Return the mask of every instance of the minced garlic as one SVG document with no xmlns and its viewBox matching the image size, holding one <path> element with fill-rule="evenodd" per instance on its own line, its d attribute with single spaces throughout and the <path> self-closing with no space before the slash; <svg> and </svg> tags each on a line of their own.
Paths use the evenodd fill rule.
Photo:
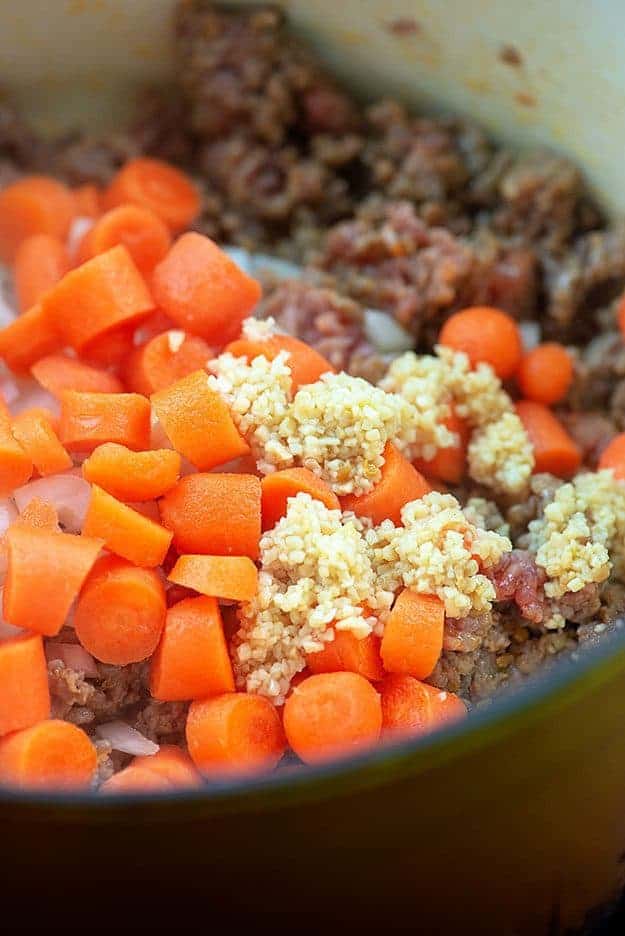
<svg viewBox="0 0 625 936">
<path fill-rule="evenodd" d="M 545 594 L 552 598 L 560 597 L 567 592 L 578 592 L 588 584 L 606 581 L 613 568 L 617 577 L 622 577 L 625 570 L 625 485 L 614 479 L 611 470 L 580 474 L 571 482 L 560 486 L 556 491 L 552 501 L 545 506 L 542 516 L 529 523 L 529 548 L 536 554 L 536 563 L 545 570 L 548 580 L 545 584 Z"/>
<path fill-rule="evenodd" d="M 401 432 L 406 437 L 410 437 L 411 410 L 402 398 L 375 387 L 363 379 L 343 373 L 321 375 L 320 380 L 299 389 L 280 427 L 280 431 L 296 463 L 307 468 L 327 482 L 334 492 L 340 495 L 366 493 L 380 481 L 384 447 Z"/>
<path fill-rule="evenodd" d="M 509 524 L 505 522 L 503 517 L 498 507 L 493 501 L 480 497 L 471 497 L 467 501 L 463 508 L 466 519 L 475 526 L 480 528 L 498 533 L 502 536 L 509 537 Z"/>
<path fill-rule="evenodd" d="M 535 462 L 531 444 L 519 417 L 513 412 L 506 412 L 500 418 L 477 429 L 473 432 L 468 448 L 468 468 L 470 476 L 476 481 L 490 487 L 498 493 L 510 495 L 520 494 L 527 488 Z"/>
<path fill-rule="evenodd" d="M 275 319 L 271 317 L 264 319 L 258 319 L 254 317 L 247 317 L 242 324 L 242 334 L 245 339 L 255 342 L 263 341 L 267 340 L 277 333 L 277 329 Z"/>
</svg>

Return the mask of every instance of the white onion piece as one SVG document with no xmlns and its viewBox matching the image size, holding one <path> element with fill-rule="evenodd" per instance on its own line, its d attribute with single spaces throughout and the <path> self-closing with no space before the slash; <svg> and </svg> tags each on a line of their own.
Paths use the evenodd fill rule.
<svg viewBox="0 0 625 936">
<path fill-rule="evenodd" d="M 70 227 L 67 241 L 67 245 L 70 255 L 73 255 L 87 231 L 90 230 L 94 223 L 92 218 L 85 216 L 78 216 L 73 221 Z"/>
<path fill-rule="evenodd" d="M 389 313 L 367 308 L 364 312 L 364 327 L 365 335 L 374 347 L 381 353 L 406 351 L 414 348 L 414 339 Z"/>
<path fill-rule="evenodd" d="M 9 407 L 18 399 L 20 392 L 19 387 L 14 377 L 0 365 L 0 393 L 5 402 Z"/>
<path fill-rule="evenodd" d="M 14 503 L 12 499 L 0 499 L 0 536 L 4 535 L 12 522 L 17 519 L 18 513 Z"/>
<path fill-rule="evenodd" d="M 57 398 L 44 389 L 35 381 L 31 379 L 20 379 L 17 383 L 19 394 L 9 406 L 13 415 L 17 415 L 26 410 L 34 407 L 47 409 L 57 418 L 60 414 L 60 404 Z"/>
<path fill-rule="evenodd" d="M 17 305 L 13 290 L 11 272 L 5 267 L 0 265 L 0 327 L 5 327 L 13 321 L 17 314 Z"/>
<path fill-rule="evenodd" d="M 158 752 L 159 746 L 148 739 L 138 731 L 120 720 L 98 725 L 95 730 L 99 738 L 109 741 L 113 749 L 136 756 L 153 755 Z"/>
<path fill-rule="evenodd" d="M 531 350 L 540 344 L 542 337 L 541 328 L 539 323 L 534 321 L 521 321 L 519 325 L 524 350 Z"/>
<path fill-rule="evenodd" d="M 95 659 L 80 644 L 60 643 L 46 644 L 46 657 L 49 662 L 53 660 L 60 660 L 68 667 L 73 670 L 81 672 L 88 677 L 98 677 L 99 673 Z"/>
<path fill-rule="evenodd" d="M 87 510 L 91 493 L 90 485 L 78 474 L 69 472 L 35 480 L 15 490 L 13 496 L 20 514 L 32 499 L 36 497 L 54 506 L 58 513 L 60 523 L 66 531 L 73 533 L 80 533 Z"/>
</svg>

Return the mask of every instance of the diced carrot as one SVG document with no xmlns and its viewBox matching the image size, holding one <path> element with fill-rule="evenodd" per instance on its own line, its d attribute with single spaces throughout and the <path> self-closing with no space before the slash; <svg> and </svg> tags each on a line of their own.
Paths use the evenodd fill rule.
<svg viewBox="0 0 625 936">
<path fill-rule="evenodd" d="M 7 532 L 8 554 L 8 567 L 3 596 L 3 615 L 9 623 L 46 636 L 54 636 L 62 629 L 71 606 L 77 596 L 103 545 L 101 540 L 22 525 L 14 523 Z"/>
<path fill-rule="evenodd" d="M 60 528 L 58 520 L 58 513 L 54 505 L 37 497 L 33 497 L 28 503 L 14 522 L 12 526 L 24 526 L 32 528 L 39 528 L 55 532 L 60 532 Z"/>
<path fill-rule="evenodd" d="M 165 222 L 173 232 L 177 232 L 189 226 L 198 214 L 200 209 L 200 196 L 195 186 L 184 173 L 165 162 L 147 157 L 139 157 L 127 162 L 114 177 L 104 196 L 104 204 L 109 209 L 127 202 L 150 210 Z"/>
<path fill-rule="evenodd" d="M 17 440 L 31 460 L 38 473 L 43 476 L 62 472 L 72 468 L 72 460 L 60 442 L 50 421 L 43 415 L 30 411 L 24 411 L 16 417 L 13 423 L 13 432 Z"/>
<path fill-rule="evenodd" d="M 149 401 L 141 395 L 120 393 L 111 394 L 70 391 L 63 391 L 61 395 L 61 411 L 59 434 L 61 441 L 69 451 L 90 452 L 103 443 L 114 442 L 134 450 L 144 450 L 150 448 L 151 426 Z"/>
<path fill-rule="evenodd" d="M 443 725 L 464 717 L 467 713 L 466 707 L 460 698 L 454 693 L 443 691 L 424 683 L 409 675 L 388 675 L 380 686 L 384 733 L 417 735 L 427 733 Z"/>
<path fill-rule="evenodd" d="M 179 454 L 169 449 L 135 452 L 122 445 L 111 442 L 98 446 L 82 465 L 83 476 L 88 481 L 99 486 L 119 500 L 123 501 L 138 502 L 150 501 L 162 496 L 176 484 L 180 475 L 181 459 Z"/>
<path fill-rule="evenodd" d="M 153 697 L 161 701 L 182 701 L 205 698 L 234 690 L 234 679 L 219 608 L 216 599 L 202 596 L 183 600 L 169 608 L 160 642 L 151 661 L 150 678 L 150 690 Z"/>
<path fill-rule="evenodd" d="M 283 719 L 287 740 L 297 755 L 306 763 L 314 763 L 357 752 L 364 748 L 373 746 L 379 737 L 382 723 L 380 696 L 363 676 L 350 672 L 331 672 L 313 675 L 296 686 L 285 702 Z"/>
<path fill-rule="evenodd" d="M 0 192 L 0 259 L 4 262 L 12 262 L 19 247 L 26 238 L 36 234 L 48 234 L 64 242 L 68 234 L 71 222 L 75 214 L 75 204 L 71 193 L 65 185 L 51 178 L 42 176 L 28 176 L 20 179 L 6 187 Z"/>
<path fill-rule="evenodd" d="M 284 733 L 277 710 L 267 698 L 258 695 L 232 692 L 207 699 L 191 702 L 186 725 L 186 737 L 190 755 L 196 766 L 204 775 L 211 776 L 244 774 L 273 769 L 282 757 L 285 747 Z"/>
<path fill-rule="evenodd" d="M 152 280 L 152 290 L 156 304 L 181 328 L 202 337 L 210 344 L 221 346 L 238 336 L 242 322 L 260 299 L 261 291 L 260 285 L 240 269 L 228 255 L 209 239 L 195 232 L 190 232 L 181 236 L 175 243 L 164 260 L 155 268 Z"/>
<path fill-rule="evenodd" d="M 50 719 L 10 734 L 0 738 L 0 782 L 24 789 L 31 788 L 68 789 L 89 788 L 97 766 L 97 753 L 95 747 L 85 732 L 74 724 L 58 719 Z"/>
<path fill-rule="evenodd" d="M 324 481 L 305 468 L 293 468 L 279 471 L 267 475 L 261 480 L 262 498 L 262 524 L 263 530 L 272 529 L 275 525 L 286 513 L 288 499 L 303 491 L 313 498 L 319 500 L 329 509 L 342 509 L 337 496 Z"/>
<path fill-rule="evenodd" d="M 210 346 L 201 338 L 171 329 L 155 336 L 142 345 L 134 349 L 125 362 L 123 370 L 123 376 L 128 389 L 149 396 L 170 386 L 182 378 L 205 367 L 212 354 Z"/>
<path fill-rule="evenodd" d="M 237 601 L 249 601 L 256 595 L 258 583 L 258 571 L 252 560 L 245 556 L 229 556 L 183 555 L 178 558 L 174 567 L 168 575 L 168 579 L 177 584 L 194 590 L 204 595 Z"/>
<path fill-rule="evenodd" d="M 523 353 L 522 340 L 519 328 L 514 319 L 501 310 L 485 306 L 466 308 L 450 316 L 444 324 L 439 335 L 439 343 L 452 349 L 466 353 L 472 366 L 483 362 L 489 364 L 501 379 L 507 379 L 515 373 L 518 367 Z"/>
<path fill-rule="evenodd" d="M 521 400 L 515 404 L 516 411 L 525 429 L 533 449 L 535 462 L 534 473 L 547 472 L 563 478 L 571 477 L 578 469 L 582 461 L 582 457 L 580 449 L 553 413 L 545 405 L 529 400 Z"/>
<path fill-rule="evenodd" d="M 45 293 L 61 279 L 70 268 L 70 261 L 64 242 L 48 234 L 36 234 L 23 240 L 17 250 L 14 260 L 13 274 L 15 291 L 21 312 L 26 311 L 39 302 Z"/>
<path fill-rule="evenodd" d="M 175 787 L 194 787 L 201 784 L 201 777 L 189 755 L 175 744 L 161 744 L 158 752 L 153 755 L 144 755 L 134 757 L 131 765 L 134 769 L 139 767 L 155 773 L 164 778 Z"/>
<path fill-rule="evenodd" d="M 282 350 L 289 353 L 288 365 L 291 370 L 291 387 L 293 394 L 303 385 L 316 382 L 323 373 L 333 372 L 334 368 L 326 359 L 306 343 L 290 335 L 275 335 L 263 340 L 254 341 L 243 338 L 237 339 L 229 343 L 224 350 L 231 353 L 236 357 L 248 357 L 248 362 L 261 355 L 272 362 Z"/>
<path fill-rule="evenodd" d="M 380 654 L 380 639 L 373 634 L 358 639 L 351 631 L 335 630 L 335 639 L 324 644 L 322 651 L 307 654 L 307 665 L 311 673 L 315 674 L 320 673 L 346 671 L 358 673 L 371 681 L 381 680 L 384 676 L 384 671 Z"/>
<path fill-rule="evenodd" d="M 81 353 L 86 363 L 93 367 L 103 369 L 114 368 L 118 370 L 134 349 L 134 335 L 136 328 L 136 322 L 129 325 L 123 325 L 112 329 L 99 337 L 84 347 Z"/>
<path fill-rule="evenodd" d="M 547 342 L 537 346 L 525 354 L 520 362 L 516 377 L 521 392 L 525 398 L 547 405 L 551 405 L 560 402 L 567 394 L 574 376 L 573 362 L 571 356 L 565 347 L 555 342 Z"/>
<path fill-rule="evenodd" d="M 33 470 L 32 460 L 16 438 L 13 431 L 10 415 L 3 401 L 0 402 L 0 497 L 11 495 L 14 489 L 26 483 L 31 477 Z"/>
<path fill-rule="evenodd" d="M 98 537 L 110 551 L 140 567 L 153 568 L 162 564 L 168 551 L 172 538 L 172 533 L 127 505 L 118 500 L 96 485 L 92 485 L 92 493 L 83 528 L 83 533 L 88 536 Z"/>
<path fill-rule="evenodd" d="M 598 465 L 598 470 L 611 469 L 616 480 L 625 480 L 625 433 L 621 433 L 613 438 L 603 451 L 600 457 Z"/>
<path fill-rule="evenodd" d="M 131 765 L 114 774 L 99 787 L 99 792 L 103 794 L 130 793 L 137 793 L 161 791 L 169 791 L 174 788 L 171 782 L 162 774 L 143 766 L 131 764 Z"/>
<path fill-rule="evenodd" d="M 197 473 L 182 478 L 174 488 L 163 497 L 159 504 L 163 524 L 174 533 L 174 545 L 178 552 L 217 555 L 241 555 L 256 560 L 258 555 L 261 526 L 261 487 L 259 479 L 253 475 L 210 473 Z"/>
<path fill-rule="evenodd" d="M 62 354 L 52 354 L 40 358 L 31 368 L 31 373 L 38 383 L 56 397 L 60 397 L 64 390 L 83 392 L 116 393 L 122 392 L 123 388 L 118 378 L 104 370 L 93 367 L 81 361 Z"/>
<path fill-rule="evenodd" d="M 41 635 L 36 634 L 28 634 L 0 641 L 0 736 L 28 727 L 50 716 L 50 699 L 47 664 Z"/>
<path fill-rule="evenodd" d="M 430 675 L 439 659 L 442 651 L 445 614 L 443 604 L 437 596 L 418 593 L 406 588 L 398 596 L 386 622 L 381 644 L 381 653 L 384 669 L 388 672 L 406 674 L 419 678 L 425 678 Z"/>
<path fill-rule="evenodd" d="M 358 516 L 369 517 L 376 525 L 389 518 L 398 526 L 401 522 L 401 509 L 405 504 L 422 497 L 433 489 L 430 485 L 389 441 L 384 450 L 385 462 L 381 469 L 382 477 L 372 490 L 359 496 L 351 495 L 341 497 L 340 501 L 343 511 L 352 511 Z"/>
<path fill-rule="evenodd" d="M 72 193 L 74 200 L 76 215 L 85 218 L 95 218 L 100 214 L 101 206 L 102 193 L 99 187 L 93 184 L 84 184 L 73 189 Z"/>
<path fill-rule="evenodd" d="M 77 603 L 74 619 L 76 634 L 82 646 L 100 662 L 116 665 L 123 665 L 144 660 L 151 656 L 158 644 L 165 621 L 166 603 L 163 585 L 157 573 L 150 569 L 139 568 L 115 556 L 104 556 L 97 561 L 83 588 Z"/>
<path fill-rule="evenodd" d="M 45 314 L 40 303 L 13 320 L 9 325 L 0 330 L 0 357 L 11 370 L 18 373 L 28 371 L 34 363 L 41 358 L 58 350 L 61 345 L 61 340 L 56 330 Z"/>
<path fill-rule="evenodd" d="M 458 443 L 438 450 L 433 458 L 429 460 L 421 459 L 415 461 L 414 466 L 417 470 L 428 477 L 432 477 L 453 484 L 459 484 L 466 472 L 467 450 L 471 432 L 467 423 L 452 412 L 444 422 L 447 428 L 458 436 Z"/>
<path fill-rule="evenodd" d="M 118 245 L 88 261 L 65 275 L 43 298 L 42 303 L 45 313 L 66 343 L 87 356 L 97 354 L 100 345 L 110 333 L 117 333 L 121 327 L 139 324 L 154 309 L 154 303 L 145 283 L 126 248 L 122 245 Z"/>
<path fill-rule="evenodd" d="M 165 223 L 150 210 L 133 204 L 122 204 L 104 213 L 86 233 L 78 249 L 78 262 L 83 263 L 119 244 L 123 244 L 127 249 L 139 271 L 145 276 L 149 276 L 155 265 L 165 257 L 171 245 L 171 234 Z"/>
<path fill-rule="evenodd" d="M 200 470 L 208 470 L 249 452 L 249 447 L 236 428 L 226 404 L 220 394 L 209 386 L 207 372 L 197 371 L 151 396 L 152 405 L 165 432 L 176 451 L 183 455 Z"/>
</svg>

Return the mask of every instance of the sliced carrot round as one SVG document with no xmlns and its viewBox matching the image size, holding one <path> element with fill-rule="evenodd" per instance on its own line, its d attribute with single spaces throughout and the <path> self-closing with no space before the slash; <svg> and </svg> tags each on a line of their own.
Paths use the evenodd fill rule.
<svg viewBox="0 0 625 936">
<path fill-rule="evenodd" d="M 43 176 L 26 176 L 7 186 L 0 193 L 0 259 L 4 262 L 12 262 L 19 247 L 26 238 L 38 234 L 47 234 L 65 242 L 75 211 L 75 204 L 71 192 L 66 186 L 54 179 Z"/>
<path fill-rule="evenodd" d="M 387 672 L 407 674 L 420 678 L 424 678 L 430 675 L 439 659 L 442 651 L 444 623 L 445 619 L 444 607 L 440 599 L 433 595 L 420 594 L 406 588 L 398 596 L 385 625 L 381 646 L 381 654 L 384 667 Z"/>
<path fill-rule="evenodd" d="M 149 401 L 139 394 L 63 391 L 61 395 L 61 413 L 59 427 L 59 437 L 66 448 L 70 451 L 90 452 L 103 443 L 113 442 L 135 450 L 145 450 L 150 447 L 151 435 L 151 413 Z"/>
<path fill-rule="evenodd" d="M 578 446 L 549 408 L 540 403 L 529 400 L 520 400 L 515 404 L 515 408 L 528 436 L 533 449 L 535 464 L 534 473 L 547 472 L 563 478 L 568 478 L 575 474 L 582 462 L 582 455 Z"/>
<path fill-rule="evenodd" d="M 50 717 L 50 699 L 47 664 L 41 635 L 29 633 L 22 636 L 0 640 L 0 736 L 28 727 Z"/>
<path fill-rule="evenodd" d="M 384 450 L 384 464 L 381 470 L 381 479 L 372 490 L 359 496 L 351 495 L 341 497 L 340 501 L 343 511 L 352 511 L 358 516 L 369 517 L 376 525 L 389 518 L 398 526 L 401 522 L 401 509 L 407 503 L 420 498 L 433 489 L 426 480 L 389 441 Z"/>
<path fill-rule="evenodd" d="M 152 570 L 139 568 L 115 556 L 107 556 L 98 560 L 86 582 L 77 603 L 74 621 L 76 633 L 82 646 L 100 662 L 118 665 L 125 665 L 149 658 L 156 648 L 165 622 L 166 606 L 164 589 L 158 574 Z"/>
<path fill-rule="evenodd" d="M 348 671 L 358 673 L 371 681 L 379 681 L 385 676 L 380 653 L 380 638 L 372 634 L 362 638 L 356 637 L 352 632 L 336 630 L 334 640 L 326 643 L 321 651 L 307 654 L 307 666 L 312 674 L 328 672 Z"/>
<path fill-rule="evenodd" d="M 141 765 L 133 764 L 114 774 L 99 787 L 99 792 L 103 794 L 132 793 L 167 791 L 174 789 L 173 785 L 164 774 Z"/>
<path fill-rule="evenodd" d="M 125 246 L 137 267 L 144 276 L 148 276 L 154 268 L 165 256 L 171 245 L 171 235 L 167 226 L 158 216 L 148 209 L 134 204 L 122 204 L 103 214 L 86 233 L 80 246 L 78 258 L 81 263 L 121 243 Z"/>
<path fill-rule="evenodd" d="M 19 373 L 27 371 L 41 358 L 58 350 L 61 345 L 61 340 L 56 329 L 45 313 L 40 302 L 16 318 L 8 325 L 0 331 L 0 357 L 12 371 Z"/>
<path fill-rule="evenodd" d="M 380 686 L 384 733 L 416 735 L 426 733 L 453 721 L 463 718 L 467 713 L 466 706 L 458 696 L 453 693 L 440 690 L 408 675 L 388 675 Z"/>
<path fill-rule="evenodd" d="M 285 702 L 284 711 L 284 726 L 288 742 L 299 757 L 307 763 L 313 763 L 352 753 L 374 745 L 380 734 L 382 719 L 380 698 L 377 692 L 363 676 L 350 672 L 333 672 L 312 675 L 295 687 Z"/>
<path fill-rule="evenodd" d="M 14 286 L 20 310 L 24 312 L 39 302 L 43 295 L 63 277 L 70 267 L 70 262 L 66 247 L 62 241 L 48 234 L 35 234 L 22 241 L 17 250 L 14 260 L 13 274 Z"/>
<path fill-rule="evenodd" d="M 179 170 L 167 163 L 153 158 L 139 157 L 126 163 L 114 177 L 104 196 L 104 204 L 109 209 L 128 202 L 150 210 L 165 222 L 172 231 L 176 232 L 188 227 L 200 211 L 200 197 L 197 189 L 187 176 Z"/>
<path fill-rule="evenodd" d="M 452 412 L 444 422 L 445 426 L 459 438 L 457 444 L 439 449 L 431 460 L 420 459 L 414 462 L 414 467 L 427 477 L 435 478 L 451 484 L 459 484 L 466 473 L 467 451 L 471 430 L 467 423 Z"/>
<path fill-rule="evenodd" d="M 572 382 L 574 374 L 573 362 L 571 356 L 565 347 L 555 342 L 548 342 L 540 345 L 525 354 L 520 363 L 517 373 L 517 381 L 522 394 L 525 398 L 548 405 L 560 402 L 567 394 Z"/>
<path fill-rule="evenodd" d="M 499 309 L 483 306 L 465 309 L 450 316 L 442 327 L 439 337 L 440 344 L 466 353 L 472 366 L 481 363 L 488 363 L 502 380 L 512 376 L 517 369 L 522 355 L 522 340 L 519 328 L 514 319 Z"/>
<path fill-rule="evenodd" d="M 228 344 L 224 350 L 232 354 L 236 357 L 247 357 L 249 362 L 258 356 L 263 356 L 273 361 L 282 350 L 289 353 L 288 366 L 291 371 L 291 390 L 293 394 L 303 385 L 316 382 L 322 374 L 335 371 L 332 365 L 320 354 L 304 342 L 290 335 L 273 335 L 264 340 L 254 341 L 244 338 L 238 339 Z"/>
<path fill-rule="evenodd" d="M 170 386 L 182 378 L 205 367 L 212 354 L 211 348 L 202 338 L 179 331 L 170 329 L 155 336 L 142 345 L 134 349 L 123 365 L 123 378 L 129 390 L 149 396 Z"/>
<path fill-rule="evenodd" d="M 603 451 L 600 457 L 598 465 L 598 470 L 611 469 L 614 475 L 617 480 L 625 480 L 625 433 L 621 433 L 613 438 Z"/>
<path fill-rule="evenodd" d="M 194 590 L 201 594 L 227 600 L 242 601 L 249 601 L 257 594 L 258 574 L 256 566 L 252 560 L 245 556 L 182 555 L 177 560 L 175 565 L 168 576 L 169 581 Z"/>
<path fill-rule="evenodd" d="M 109 442 L 97 447 L 83 463 L 82 467 L 83 475 L 88 482 L 98 485 L 118 500 L 129 502 L 141 502 L 155 500 L 169 491 L 179 479 L 181 467 L 181 459 L 179 454 L 169 449 L 156 450 L 137 452 L 117 443 Z"/>
<path fill-rule="evenodd" d="M 60 397 L 63 391 L 68 390 L 83 392 L 120 393 L 124 388 L 118 378 L 104 370 L 93 367 L 77 359 L 61 354 L 51 354 L 39 359 L 31 368 L 31 373 L 38 383 L 56 397 Z"/>
<path fill-rule="evenodd" d="M 227 693 L 210 699 L 194 701 L 190 706 L 186 727 L 186 736 L 189 752 L 195 764 L 204 775 L 216 777 L 222 775 L 243 774 L 273 769 L 282 757 L 285 747 L 284 733 L 276 708 L 265 697 L 244 693 Z"/>
<path fill-rule="evenodd" d="M 90 787 L 97 765 L 97 755 L 95 747 L 83 730 L 75 725 L 57 718 L 40 722 L 33 726 L 0 738 L 0 782 L 25 788 L 76 789 Z"/>
<path fill-rule="evenodd" d="M 157 753 L 153 755 L 134 756 L 131 767 L 145 769 L 154 773 L 165 779 L 174 787 L 194 787 L 200 785 L 201 777 L 189 755 L 178 746 L 170 744 L 161 744 Z"/>
<path fill-rule="evenodd" d="M 308 493 L 312 498 L 319 500 L 329 509 L 340 509 L 341 505 L 336 495 L 326 483 L 312 472 L 305 468 L 293 468 L 275 472 L 265 476 L 261 481 L 262 497 L 262 522 L 263 530 L 272 529 L 275 525 L 286 513 L 288 499 L 302 492 Z"/>
</svg>

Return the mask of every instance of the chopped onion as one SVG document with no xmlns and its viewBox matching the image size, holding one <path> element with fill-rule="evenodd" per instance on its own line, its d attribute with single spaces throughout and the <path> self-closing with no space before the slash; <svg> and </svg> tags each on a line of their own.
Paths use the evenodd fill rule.
<svg viewBox="0 0 625 936">
<path fill-rule="evenodd" d="M 99 725 L 95 728 L 97 736 L 110 742 L 112 749 L 136 756 L 157 754 L 160 745 L 155 744 L 125 722 L 118 720 Z"/>
<path fill-rule="evenodd" d="M 5 327 L 13 321 L 17 314 L 17 308 L 12 286 L 12 279 L 10 271 L 5 266 L 0 266 L 0 327 Z"/>
<path fill-rule="evenodd" d="M 18 516 L 18 512 L 12 499 L 0 499 L 0 536 L 4 535 L 10 525 Z"/>
<path fill-rule="evenodd" d="M 10 405 L 11 413 L 15 415 L 32 408 L 42 408 L 50 410 L 55 417 L 60 416 L 60 405 L 58 399 L 44 389 L 35 381 L 31 379 L 20 379 L 17 383 L 18 395 Z"/>
<path fill-rule="evenodd" d="M 67 245 L 70 256 L 74 253 L 87 231 L 90 230 L 94 223 L 92 218 L 85 216 L 78 216 L 73 221 L 69 231 Z"/>
<path fill-rule="evenodd" d="M 20 514 L 32 499 L 36 497 L 53 505 L 57 510 L 60 523 L 65 530 L 72 533 L 80 533 L 88 507 L 91 491 L 90 486 L 79 474 L 69 472 L 35 480 L 15 490 L 13 495 Z"/>
<path fill-rule="evenodd" d="M 17 382 L 9 372 L 2 370 L 0 373 L 0 393 L 5 402 L 9 407 L 18 399 L 20 392 Z"/>
<path fill-rule="evenodd" d="M 540 344 L 542 336 L 540 324 L 534 321 L 521 321 L 519 325 L 524 350 L 530 350 L 536 347 Z"/>
<path fill-rule="evenodd" d="M 48 643 L 46 646 L 46 657 L 48 661 L 57 660 L 61 660 L 65 665 L 73 670 L 81 672 L 88 677 L 98 677 L 99 673 L 95 659 L 80 644 L 60 643 Z"/>
<path fill-rule="evenodd" d="M 411 350 L 414 346 L 414 339 L 389 313 L 367 308 L 364 312 L 364 329 L 366 336 L 378 352 L 397 352 Z"/>
</svg>

